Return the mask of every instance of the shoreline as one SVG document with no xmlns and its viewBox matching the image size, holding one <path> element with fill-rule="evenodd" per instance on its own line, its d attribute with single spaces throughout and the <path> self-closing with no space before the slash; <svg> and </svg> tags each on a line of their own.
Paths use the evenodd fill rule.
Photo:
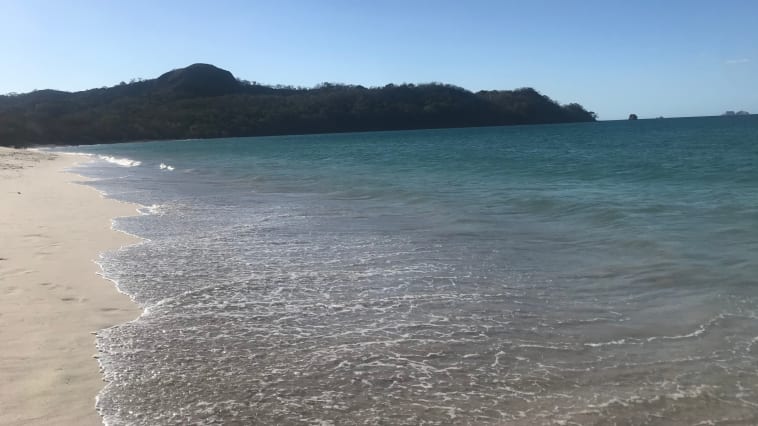
<svg viewBox="0 0 758 426">
<path fill-rule="evenodd" d="M 105 198 L 92 188 L 76 183 L 86 178 L 65 171 L 83 160 L 79 157 L 5 148 L 0 149 L 0 286 L 0 425 L 102 425 L 102 420 L 95 408 L 96 397 L 104 385 L 97 358 L 94 332 L 138 318 L 143 311 L 110 280 L 101 275 L 99 256 L 102 252 L 137 243 L 140 239 L 112 228 L 112 218 L 138 214 L 135 205 Z"/>
</svg>

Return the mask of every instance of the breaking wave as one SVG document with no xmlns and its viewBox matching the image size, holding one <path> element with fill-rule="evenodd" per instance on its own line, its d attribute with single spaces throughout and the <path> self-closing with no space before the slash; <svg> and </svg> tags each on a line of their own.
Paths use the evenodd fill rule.
<svg viewBox="0 0 758 426">
<path fill-rule="evenodd" d="M 133 160 L 126 158 L 118 158 L 113 156 L 99 155 L 98 154 L 98 158 L 105 161 L 119 166 L 126 167 L 135 167 L 141 165 L 140 161 Z"/>
</svg>

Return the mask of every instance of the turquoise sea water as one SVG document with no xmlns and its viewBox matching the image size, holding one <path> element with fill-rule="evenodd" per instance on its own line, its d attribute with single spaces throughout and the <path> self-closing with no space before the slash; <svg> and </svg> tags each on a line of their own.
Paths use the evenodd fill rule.
<svg viewBox="0 0 758 426">
<path fill-rule="evenodd" d="M 76 171 L 99 180 L 91 184 L 114 198 L 140 203 L 143 215 L 116 220 L 117 228 L 147 238 L 144 243 L 103 255 L 103 271 L 146 310 L 140 319 L 97 333 L 107 384 L 97 403 L 108 424 L 183 424 L 187 423 L 416 425 L 421 424 L 758 424 L 758 116 L 398 132 L 158 142 L 64 148 L 93 155 L 94 160 Z"/>
</svg>

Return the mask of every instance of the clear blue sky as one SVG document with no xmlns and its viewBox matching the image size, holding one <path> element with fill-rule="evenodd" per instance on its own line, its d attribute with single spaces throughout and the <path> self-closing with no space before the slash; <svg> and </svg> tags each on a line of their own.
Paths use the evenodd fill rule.
<svg viewBox="0 0 758 426">
<path fill-rule="evenodd" d="M 446 82 L 474 90 L 531 86 L 562 103 L 577 102 L 598 113 L 601 119 L 620 119 L 633 112 L 642 117 L 716 115 L 728 109 L 758 112 L 758 0 L 563 1 L 490 1 L 272 0 L 268 1 L 114 0 L 0 0 L 0 94 L 50 88 L 70 91 L 112 85 L 135 78 L 153 78 L 169 70 L 198 62 L 211 63 L 233 72 L 238 77 L 263 83 L 311 86 L 325 81 L 375 86 L 390 83 Z"/>
</svg>

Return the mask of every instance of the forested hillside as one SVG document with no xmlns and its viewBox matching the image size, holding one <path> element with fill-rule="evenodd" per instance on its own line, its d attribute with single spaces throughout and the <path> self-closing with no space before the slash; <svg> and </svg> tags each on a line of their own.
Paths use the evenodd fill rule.
<svg viewBox="0 0 758 426">
<path fill-rule="evenodd" d="M 370 88 L 361 86 L 324 83 L 314 88 L 271 87 L 237 79 L 229 72 L 208 64 L 195 64 L 185 68 L 171 71 L 155 79 L 122 83 L 114 87 L 94 89 L 73 93 L 50 90 L 0 96 L 0 146 L 26 146 L 44 144 L 88 144 L 146 140 L 225 137 L 386 130 L 594 121 L 595 115 L 576 103 L 561 105 L 531 88 L 473 92 L 447 84 L 407 84 Z"/>
</svg>

